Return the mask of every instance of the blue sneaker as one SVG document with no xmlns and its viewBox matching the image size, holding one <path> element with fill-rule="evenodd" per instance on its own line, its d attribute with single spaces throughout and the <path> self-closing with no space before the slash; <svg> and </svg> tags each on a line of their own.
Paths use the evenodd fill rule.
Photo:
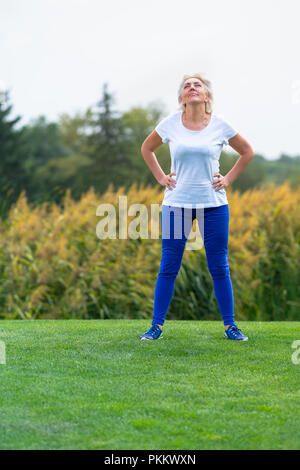
<svg viewBox="0 0 300 470">
<path fill-rule="evenodd" d="M 140 339 L 143 340 L 153 340 L 157 339 L 162 338 L 162 331 L 159 327 L 158 325 L 152 325 L 148 332 L 147 332 L 140 336 Z"/>
<path fill-rule="evenodd" d="M 232 325 L 226 330 L 225 331 L 224 337 L 232 340 L 247 341 L 248 339 L 248 337 L 244 335 L 243 334 L 240 329 L 238 329 L 236 325 Z"/>
</svg>

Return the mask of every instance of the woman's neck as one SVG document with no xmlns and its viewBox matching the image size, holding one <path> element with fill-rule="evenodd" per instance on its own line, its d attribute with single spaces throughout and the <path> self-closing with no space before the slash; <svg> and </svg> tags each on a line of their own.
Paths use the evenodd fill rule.
<svg viewBox="0 0 300 470">
<path fill-rule="evenodd" d="M 185 111 L 183 111 L 183 119 L 187 122 L 189 122 L 195 125 L 204 123 L 210 120 L 211 114 L 206 112 L 205 107 L 206 106 L 201 104 L 202 105 L 191 106 L 187 106 L 185 107 Z"/>
</svg>

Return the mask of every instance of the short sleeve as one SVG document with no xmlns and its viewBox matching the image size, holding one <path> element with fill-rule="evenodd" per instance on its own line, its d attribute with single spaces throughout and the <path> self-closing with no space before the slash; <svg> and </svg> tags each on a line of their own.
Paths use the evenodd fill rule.
<svg viewBox="0 0 300 470">
<path fill-rule="evenodd" d="M 223 136 L 223 144 L 225 145 L 229 145 L 229 144 L 228 140 L 235 136 L 238 132 L 228 121 L 223 120 L 222 126 L 223 130 L 222 134 Z"/>
<path fill-rule="evenodd" d="M 155 128 L 155 130 L 159 135 L 164 143 L 168 142 L 170 140 L 169 135 L 169 124 L 170 122 L 169 117 L 167 117 L 165 118 L 159 122 Z"/>
</svg>

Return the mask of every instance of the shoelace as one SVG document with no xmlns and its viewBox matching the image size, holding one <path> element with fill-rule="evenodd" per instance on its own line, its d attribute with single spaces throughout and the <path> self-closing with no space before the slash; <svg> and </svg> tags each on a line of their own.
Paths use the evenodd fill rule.
<svg viewBox="0 0 300 470">
<path fill-rule="evenodd" d="M 158 330 L 156 329 L 160 327 L 158 327 L 152 326 L 150 330 L 149 329 L 149 334 L 152 336 L 154 336 L 156 331 Z"/>
<path fill-rule="evenodd" d="M 231 331 L 234 336 L 238 336 L 236 335 L 241 334 L 242 336 L 242 333 L 240 329 L 238 329 L 234 324 L 231 328 Z"/>
</svg>

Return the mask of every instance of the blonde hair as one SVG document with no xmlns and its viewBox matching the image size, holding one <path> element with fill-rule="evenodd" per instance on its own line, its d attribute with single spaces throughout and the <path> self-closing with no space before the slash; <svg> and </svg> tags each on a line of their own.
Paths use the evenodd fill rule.
<svg viewBox="0 0 300 470">
<path fill-rule="evenodd" d="M 212 108 L 213 96 L 211 82 L 203 77 L 203 76 L 197 73 L 196 74 L 190 75 L 184 75 L 184 76 L 180 84 L 178 91 L 178 103 L 180 104 L 179 109 L 183 111 L 185 111 L 186 105 L 181 102 L 182 91 L 183 89 L 184 83 L 187 79 L 192 78 L 196 78 L 198 79 L 204 84 L 205 90 L 208 96 L 208 100 L 206 103 L 205 108 L 207 113 L 212 113 Z"/>
</svg>

